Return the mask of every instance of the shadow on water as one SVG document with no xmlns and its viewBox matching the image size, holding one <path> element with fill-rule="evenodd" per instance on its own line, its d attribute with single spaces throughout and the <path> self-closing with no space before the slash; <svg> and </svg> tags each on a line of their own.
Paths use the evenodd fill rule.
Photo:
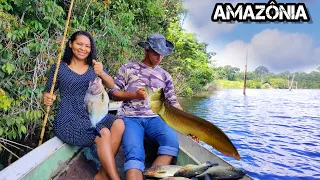
<svg viewBox="0 0 320 180">
<path fill-rule="evenodd" d="M 225 90 L 217 91 L 216 94 L 207 98 L 180 98 L 179 101 L 185 111 L 203 118 L 213 123 L 220 128 L 226 133 L 237 148 L 242 158 L 240 162 L 223 155 L 211 147 L 202 142 L 203 146 L 210 150 L 225 160 L 237 167 L 244 169 L 251 176 L 256 179 L 319 179 L 320 177 L 320 117 L 320 90 L 295 90 L 291 91 L 285 90 L 257 90 L 247 89 L 247 96 L 243 96 L 241 89 L 234 90 Z"/>
</svg>

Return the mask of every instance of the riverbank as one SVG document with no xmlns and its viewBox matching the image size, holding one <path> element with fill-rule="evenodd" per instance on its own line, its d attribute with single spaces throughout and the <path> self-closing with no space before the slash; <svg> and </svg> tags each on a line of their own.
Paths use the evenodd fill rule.
<svg viewBox="0 0 320 180">
<path fill-rule="evenodd" d="M 244 85 L 244 82 L 242 81 L 237 81 L 221 80 L 217 80 L 217 88 L 220 89 L 243 89 Z M 247 89 L 274 89 L 273 86 L 268 83 L 261 84 L 260 82 L 255 81 L 251 80 L 247 80 Z"/>
</svg>

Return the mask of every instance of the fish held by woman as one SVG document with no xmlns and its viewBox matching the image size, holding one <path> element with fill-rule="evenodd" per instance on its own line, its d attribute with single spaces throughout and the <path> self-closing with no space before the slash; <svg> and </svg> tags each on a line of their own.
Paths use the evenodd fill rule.
<svg viewBox="0 0 320 180">
<path fill-rule="evenodd" d="M 153 92 L 149 88 L 145 86 L 145 89 L 148 96 L 148 102 L 150 107 L 153 112 L 157 114 L 172 128 L 178 131 L 183 134 L 187 135 L 191 134 L 196 136 L 202 141 L 210 145 L 217 150 L 223 154 L 228 156 L 233 157 L 238 160 L 241 158 L 236 148 L 226 134 L 219 128 L 210 122 L 206 120 L 186 112 L 179 109 L 169 104 L 167 100 L 165 99 L 164 90 L 161 88 Z"/>
<path fill-rule="evenodd" d="M 89 117 L 91 122 L 91 128 L 87 130 L 88 133 L 92 133 L 101 137 L 101 135 L 96 128 L 99 123 L 107 116 L 109 109 L 109 97 L 102 83 L 102 79 L 100 77 L 96 77 L 94 80 L 90 81 L 88 89 L 87 89 L 84 101 L 86 108 L 87 112 L 89 113 Z"/>
</svg>

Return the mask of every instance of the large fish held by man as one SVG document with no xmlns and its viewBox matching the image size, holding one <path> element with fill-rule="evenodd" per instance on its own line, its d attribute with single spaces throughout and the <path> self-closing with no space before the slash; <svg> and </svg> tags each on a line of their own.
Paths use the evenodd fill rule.
<svg viewBox="0 0 320 180">
<path fill-rule="evenodd" d="M 226 134 L 219 128 L 210 122 L 191 114 L 181 110 L 169 104 L 165 97 L 164 92 L 162 88 L 157 90 L 153 93 L 148 87 L 144 87 L 148 96 L 148 102 L 150 107 L 153 112 L 157 114 L 172 128 L 185 135 L 193 135 L 197 137 L 202 141 L 210 145 L 217 150 L 225 155 L 232 157 L 238 160 L 241 158 L 236 148 Z"/>
</svg>

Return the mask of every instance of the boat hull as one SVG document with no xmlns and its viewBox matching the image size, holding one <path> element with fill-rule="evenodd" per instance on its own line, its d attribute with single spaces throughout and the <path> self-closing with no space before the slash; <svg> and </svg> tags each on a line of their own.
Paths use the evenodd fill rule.
<svg viewBox="0 0 320 180">
<path fill-rule="evenodd" d="M 59 180 L 68 179 L 68 180 L 75 179 L 92 179 L 97 170 L 95 168 L 94 164 L 86 160 L 80 148 L 68 145 L 64 143 L 56 137 L 54 137 L 39 147 L 30 152 L 12 164 L 1 171 L 0 172 L 0 180 L 9 180 L 24 179 L 28 180 L 35 179 L 55 179 Z M 218 163 L 222 166 L 232 166 L 205 148 L 184 135 L 177 132 L 178 139 L 180 144 L 178 157 L 174 160 L 173 164 L 181 165 L 194 164 L 200 164 L 208 161 Z M 124 161 L 124 154 L 121 147 L 116 157 L 117 168 L 122 179 L 125 179 L 123 167 Z M 150 147 L 146 147 L 147 154 L 146 161 L 146 167 L 150 166 L 155 156 L 156 151 Z M 246 175 L 242 180 L 253 179 Z"/>
<path fill-rule="evenodd" d="M 64 180 L 66 179 L 71 180 L 92 179 L 97 171 L 94 163 L 87 160 L 83 154 L 83 149 L 78 147 L 68 145 L 64 143 L 56 137 L 54 137 L 25 155 L 15 162 L 1 171 L 0 172 L 0 180 L 40 180 L 38 179 L 44 180 L 48 179 Z M 175 164 L 183 166 L 189 164 L 200 164 L 209 161 L 215 163 L 217 163 L 222 166 L 233 166 L 231 165 L 188 137 L 176 131 L 178 138 L 180 147 L 179 148 L 179 156 L 173 160 L 173 164 Z M 145 140 L 146 158 L 146 167 L 150 167 L 157 154 L 157 150 L 146 141 Z M 124 161 L 124 153 L 121 146 L 115 160 L 121 179 L 125 179 L 125 175 L 123 167 Z M 110 110 L 115 114 L 121 103 L 118 102 L 110 103 Z M 247 180 L 252 178 L 247 175 L 241 179 Z"/>
</svg>

